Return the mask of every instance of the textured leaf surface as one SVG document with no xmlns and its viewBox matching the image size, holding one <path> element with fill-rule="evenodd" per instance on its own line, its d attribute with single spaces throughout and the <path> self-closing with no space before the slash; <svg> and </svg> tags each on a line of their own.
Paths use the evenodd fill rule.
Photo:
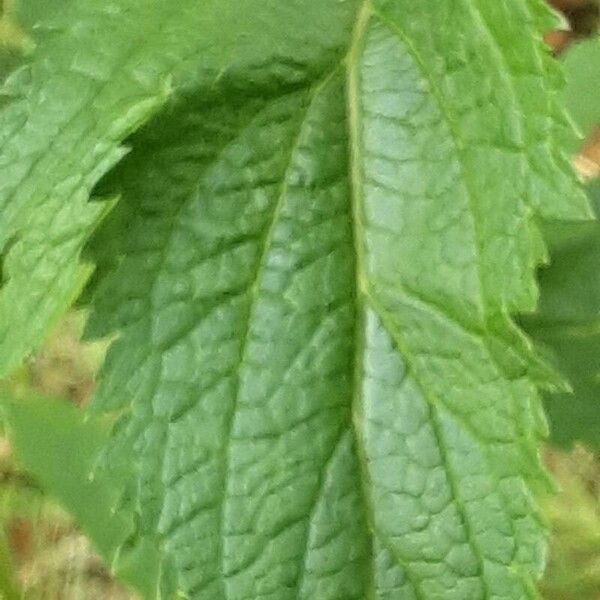
<svg viewBox="0 0 600 600">
<path fill-rule="evenodd" d="M 89 248 L 102 264 L 96 283 L 90 336 L 120 332 L 104 367 L 94 410 L 111 413 L 118 420 L 101 468 L 136 471 L 122 497 L 121 509 L 136 514 L 137 527 L 127 546 L 159 549 L 156 596 L 216 599 L 463 599 L 531 597 L 543 560 L 543 542 L 532 492 L 546 484 L 536 452 L 544 426 L 535 387 L 550 377 L 508 315 L 535 307 L 534 269 L 545 253 L 533 216 L 578 219 L 589 213 L 559 146 L 570 131 L 556 101 L 556 73 L 538 38 L 550 17 L 536 1 L 322 1 L 187 2 L 183 4 L 108 2 L 105 13 L 124 29 L 142 15 L 153 15 L 154 35 L 124 35 L 127 47 L 152 46 L 150 53 L 125 62 L 115 54 L 118 71 L 128 81 L 143 72 L 158 86 L 172 70 L 175 94 L 169 108 L 131 139 L 132 152 L 101 186 L 103 193 L 123 199 Z M 87 4 L 80 23 L 106 38 L 78 43 L 82 64 L 117 47 Z M 53 35 L 57 57 L 39 61 L 62 76 L 75 29 Z M 33 223 L 16 240 L 6 264 L 16 264 L 22 242 L 42 230 Z M 24 291 L 13 265 L 3 298 Z M 66 195 L 53 181 L 43 214 Z M 68 173 L 73 159 L 41 153 Z M 25 313 L 6 328 L 13 337 L 23 328 Z M 114 119 L 115 107 L 102 101 L 101 116 Z M 109 86 L 121 106 L 123 85 L 112 82 Z M 108 258 L 102 242 L 107 239 L 118 260 Z M 85 202 L 80 207 L 90 217 L 96 205 Z M 9 232 L 21 222 L 8 215 Z"/>
<path fill-rule="evenodd" d="M 195 2 L 186 0 L 175 9 L 165 0 L 112 0 L 99 7 L 83 1 L 70 3 L 61 15 L 46 25 L 34 62 L 26 69 L 20 70 L 6 83 L 1 96 L 13 100 L 0 113 L 0 142 L 2 149 L 0 168 L 0 248 L 4 250 L 3 275 L 5 282 L 0 295 L 0 374 L 6 374 L 40 341 L 49 324 L 76 298 L 90 273 L 90 266 L 77 264 L 82 244 L 111 205 L 87 200 L 96 180 L 124 155 L 119 143 L 166 100 L 169 80 L 177 84 L 190 68 L 189 58 L 201 56 L 202 76 L 207 82 L 226 75 L 222 70 L 241 53 L 245 60 L 260 57 L 267 42 L 284 46 L 298 39 L 298 32 L 286 41 L 287 29 L 264 29 L 260 40 L 256 34 L 259 20 L 245 28 L 244 14 L 253 12 L 248 2 L 235 15 L 233 2 L 227 8 L 216 2 L 205 2 L 201 11 Z M 327 28 L 345 9 L 333 6 L 317 26 Z M 221 19 L 230 25 L 217 46 L 209 36 L 222 30 Z M 239 44 L 241 29 L 260 43 Z M 299 8 L 282 9 L 280 17 L 284 21 Z M 309 12 L 314 0 L 305 5 Z"/>
</svg>

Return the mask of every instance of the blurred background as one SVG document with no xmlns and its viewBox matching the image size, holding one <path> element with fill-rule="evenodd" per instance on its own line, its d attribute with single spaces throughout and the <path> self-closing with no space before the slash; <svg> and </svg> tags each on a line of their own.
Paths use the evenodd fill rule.
<svg viewBox="0 0 600 600">
<path fill-rule="evenodd" d="M 559 493 L 543 500 L 543 509 L 551 535 L 547 573 L 541 584 L 541 595 L 548 600 L 600 600 L 600 403 L 600 250 L 600 226 L 587 224 L 586 228 L 549 228 L 548 233 L 556 266 L 541 270 L 542 302 L 539 316 L 523 318 L 523 325 L 574 383 L 574 393 L 545 397 L 552 432 L 551 439 L 543 451 L 545 463 L 555 478 Z M 123 600 L 134 597 L 115 582 L 71 519 L 11 458 L 11 449 L 0 428 L 0 599 L 63 600 Z M 565 100 L 581 136 L 572 148 L 574 164 L 595 205 L 600 208 L 600 39 L 597 33 L 600 20 L 600 9 L 597 0 L 554 0 L 550 3 L 562 14 L 562 26 L 546 35 L 546 41 L 566 69 L 567 81 Z M 84 311 L 73 311 L 59 323 L 44 347 L 10 381 L 0 384 L 0 391 L 17 398 L 48 397 L 80 407 L 86 406 L 94 387 L 94 379 L 108 344 L 80 342 L 85 316 Z M 59 0 L 23 0 L 19 3 L 0 0 L 0 79 L 34 47 L 26 32 L 37 17 L 59 4 Z M 554 326 L 560 308 L 572 303 L 567 296 L 554 293 L 553 280 L 565 281 L 566 270 L 587 283 L 584 293 L 589 302 L 584 325 L 569 323 L 568 331 Z M 582 295 L 576 282 L 569 293 Z M 582 260 L 582 252 L 599 260 Z M 585 267 L 596 277 L 587 277 Z"/>
</svg>

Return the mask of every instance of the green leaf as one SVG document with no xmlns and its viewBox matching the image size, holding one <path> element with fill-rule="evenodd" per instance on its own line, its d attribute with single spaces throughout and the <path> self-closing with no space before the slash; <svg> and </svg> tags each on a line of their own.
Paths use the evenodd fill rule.
<svg viewBox="0 0 600 600">
<path fill-rule="evenodd" d="M 49 326 L 77 296 L 90 273 L 90 267 L 77 264 L 80 247 L 107 210 L 108 204 L 88 203 L 89 192 L 98 178 L 124 154 L 118 143 L 163 102 L 165 94 L 165 73 L 154 73 L 152 65 L 138 73 L 122 66 L 144 58 L 135 50 L 141 36 L 148 31 L 153 22 L 139 24 L 138 39 L 131 35 L 132 27 L 125 11 L 111 10 L 109 5 L 102 11 L 81 7 L 69 13 L 75 25 L 65 22 L 54 23 L 55 30 L 41 41 L 35 61 L 28 67 L 17 72 L 6 82 L 1 94 L 4 101 L 12 99 L 0 114 L 0 142 L 2 146 L 0 197 L 0 246 L 5 252 L 3 267 L 4 286 L 0 295 L 0 374 L 7 375 L 43 337 Z M 148 53 L 162 49 L 160 43 Z M 96 49 L 82 52 L 84 46 Z"/>
<path fill-rule="evenodd" d="M 538 312 L 534 316 L 523 319 L 523 324 L 530 335 L 551 353 L 559 368 L 566 375 L 572 386 L 572 393 L 548 394 L 546 398 L 546 406 L 551 426 L 552 441 L 559 446 L 569 447 L 576 441 L 582 441 L 594 448 L 598 448 L 600 443 L 600 281 L 598 274 L 598 266 L 600 259 L 600 224 L 596 223 L 548 225 L 546 229 L 551 243 L 551 264 L 540 271 L 541 300 Z M 600 181 L 590 188 L 592 200 L 598 205 L 600 198 Z"/>
<path fill-rule="evenodd" d="M 567 85 L 565 89 L 565 102 L 571 115 L 582 134 L 588 135 L 596 126 L 600 125 L 600 103 L 598 99 L 598 89 L 600 89 L 600 37 L 595 37 L 574 45 L 566 54 L 564 61 L 564 68 L 567 75 Z"/>
<path fill-rule="evenodd" d="M 77 264 L 82 244 L 110 208 L 110 203 L 88 202 L 88 196 L 96 181 L 126 153 L 120 142 L 165 103 L 171 85 L 178 87 L 202 66 L 199 78 L 208 85 L 227 75 L 226 69 L 237 62 L 252 62 L 255 69 L 271 43 L 277 50 L 298 41 L 300 33 L 272 23 L 266 28 L 248 3 L 239 11 L 235 2 L 226 7 L 214 1 L 199 9 L 196 2 L 186 0 L 175 10 L 167 0 L 112 0 L 103 3 L 101 9 L 83 0 L 69 3 L 61 13 L 45 25 L 46 33 L 40 36 L 36 58 L 28 68 L 16 72 L 1 91 L 0 96 L 14 100 L 0 112 L 0 142 L 3 151 L 0 166 L 0 250 L 4 250 L 3 274 L 6 282 L 0 295 L 0 375 L 6 375 L 40 342 L 52 322 L 76 299 L 90 274 L 92 266 Z M 318 34 L 336 22 L 342 28 L 349 15 L 348 2 L 330 7 L 322 20 L 311 24 Z M 300 14 L 299 5 L 279 12 L 282 22 Z M 328 47 L 336 42 L 335 36 L 319 48 L 323 51 L 316 61 L 328 60 Z M 294 63 L 280 67 L 294 74 Z M 310 34 L 301 43 L 310 43 Z M 218 45 L 213 37 L 219 31 Z M 252 41 L 240 43 L 246 37 Z"/>
<path fill-rule="evenodd" d="M 1 398 L 0 416 L 7 425 L 14 457 L 31 475 L 39 486 L 61 503 L 64 508 L 69 511 L 92 541 L 113 572 L 124 581 L 138 589 L 145 598 L 154 597 L 158 583 L 160 559 L 157 548 L 146 544 L 131 544 L 130 540 L 136 536 L 137 515 L 120 503 L 123 485 L 130 476 L 128 464 L 121 465 L 109 474 L 98 470 L 98 461 L 103 450 L 110 442 L 108 438 L 109 429 L 98 419 L 84 416 L 82 411 L 63 401 L 54 401 L 38 398 L 21 401 Z"/>
<path fill-rule="evenodd" d="M 590 213 L 561 147 L 571 132 L 557 101 L 559 75 L 538 38 L 552 20 L 538 0 L 412 1 L 273 0 L 167 3 L 112 0 L 100 11 L 81 1 L 62 17 L 79 25 L 53 33 L 27 89 L 52 113 L 69 93 L 81 112 L 81 134 L 92 150 L 131 99 L 130 85 L 149 77 L 156 99 L 167 74 L 173 78 L 170 106 L 129 140 L 132 151 L 101 185 L 103 195 L 123 198 L 88 250 L 103 265 L 95 282 L 89 336 L 119 333 L 104 366 L 93 411 L 111 414 L 117 422 L 99 469 L 108 473 L 134 470 L 119 504 L 138 519 L 127 553 L 160 552 L 145 596 L 229 599 L 456 599 L 532 597 L 543 562 L 543 538 L 533 494 L 548 484 L 538 461 L 538 441 L 546 429 L 535 386 L 557 382 L 510 319 L 510 313 L 532 310 L 537 302 L 534 269 L 546 254 L 533 217 L 582 219 Z M 98 161 L 77 206 L 88 218 L 68 256 L 59 243 L 65 236 L 47 224 L 65 202 L 64 184 L 83 150 L 58 137 L 56 155 L 40 150 L 42 165 L 19 190 L 25 216 L 32 188 L 44 207 L 42 222 L 2 218 L 19 235 L 7 258 L 9 280 L 0 299 L 22 298 L 33 276 L 17 263 L 24 243 L 43 238 L 71 268 L 101 209 L 84 201 L 90 186 L 110 164 Z M 60 307 L 26 307 L 14 322 L 4 319 L 10 363 L 22 355 L 43 322 L 67 302 L 63 294 Z M 102 84 L 112 100 L 93 101 L 74 85 L 73 48 L 79 63 L 88 66 L 106 55 L 121 67 Z M 51 159 L 61 170 L 37 192 Z M 63 82 L 50 91 L 47 69 Z M 124 48 L 138 48 L 132 60 L 124 60 Z M 41 287 L 54 299 L 59 296 L 52 285 Z"/>
<path fill-rule="evenodd" d="M 134 516 L 119 508 L 119 496 L 124 472 L 117 478 L 114 472 L 109 480 L 104 473 L 97 474 L 97 460 L 102 449 L 107 443 L 107 428 L 100 425 L 96 420 L 83 418 L 82 412 L 66 402 L 35 399 L 19 402 L 3 398 L 0 407 L 0 415 L 7 425 L 14 457 L 48 493 L 52 494 L 77 520 L 109 564 L 116 560 L 116 555 L 134 532 Z M 152 579 L 140 564 L 140 572 L 127 574 L 126 578 L 150 596 Z M 119 561 L 131 558 L 125 551 L 119 554 Z"/>
</svg>

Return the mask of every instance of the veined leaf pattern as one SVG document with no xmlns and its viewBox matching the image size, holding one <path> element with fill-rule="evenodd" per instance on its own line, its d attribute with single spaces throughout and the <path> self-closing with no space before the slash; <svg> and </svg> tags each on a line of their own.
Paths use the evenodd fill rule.
<svg viewBox="0 0 600 600">
<path fill-rule="evenodd" d="M 536 301 L 534 270 L 545 254 L 534 216 L 580 219 L 588 215 L 587 204 L 560 149 L 570 129 L 555 99 L 558 75 L 538 38 L 550 15 L 537 1 L 496 0 L 414 3 L 403 0 L 276 2 L 147 3 L 110 1 L 101 13 L 116 19 L 152 16 L 152 29 L 135 60 L 116 71 L 138 82 L 151 74 L 152 90 L 171 77 L 169 102 L 152 121 L 129 139 L 132 151 L 100 184 L 103 195 L 122 198 L 90 243 L 89 256 L 101 266 L 91 289 L 90 337 L 119 333 L 108 355 L 92 411 L 116 418 L 112 439 L 98 467 L 106 475 L 134 468 L 119 508 L 136 516 L 137 529 L 112 557 L 117 572 L 152 547 L 159 555 L 152 563 L 153 596 L 222 599 L 459 599 L 532 597 L 543 562 L 543 537 L 533 495 L 547 484 L 536 449 L 546 427 L 535 387 L 556 382 L 511 319 L 512 312 L 532 310 Z M 8 278 L 0 303 L 23 289 L 18 258 L 42 230 L 62 258 L 63 230 L 9 215 L 6 237 L 17 236 L 7 258 Z M 92 184 L 123 154 L 116 145 L 141 119 L 130 120 L 132 90 L 117 86 L 109 73 L 106 86 L 119 101 L 90 116 L 103 137 L 103 118 L 125 119 L 111 143 L 111 161 L 94 161 Z M 47 182 L 48 196 L 36 195 L 52 221 L 57 201 L 65 203 L 62 174 Z M 28 336 L 15 354 L 13 342 L 31 309 L 24 308 L 19 322 L 6 325 L 8 367 L 32 344 Z M 46 56 L 59 58 L 79 37 L 76 30 L 55 33 Z M 69 172 L 74 159 L 50 155 L 44 144 L 32 166 L 31 186 L 38 183 L 36 160 L 52 160 Z M 24 89 L 47 86 L 45 67 L 53 64 L 61 76 L 66 64 L 39 58 L 40 72 Z M 91 28 L 97 11 L 80 2 L 71 13 Z M 86 223 L 71 246 L 70 269 L 92 227 Z M 94 206 L 81 191 L 79 209 L 91 219 Z M 29 210 L 28 186 L 20 186 L 22 214 Z M 6 113 L 31 110 L 27 95 Z M 42 322 L 63 306 L 63 302 L 37 314 Z M 89 64 L 84 50 L 75 64 Z M 39 292 L 57 296 L 52 285 Z"/>
</svg>

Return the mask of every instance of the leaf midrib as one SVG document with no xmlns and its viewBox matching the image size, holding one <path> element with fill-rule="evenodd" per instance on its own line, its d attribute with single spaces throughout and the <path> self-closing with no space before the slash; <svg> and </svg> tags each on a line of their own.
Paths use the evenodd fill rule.
<svg viewBox="0 0 600 600">
<path fill-rule="evenodd" d="M 447 110 L 436 84 L 432 80 L 420 56 L 410 41 L 400 29 L 372 6 L 371 0 L 365 0 L 359 13 L 347 59 L 348 75 L 348 118 L 349 126 L 351 198 L 353 219 L 353 233 L 356 267 L 356 322 L 354 376 L 354 387 L 351 411 L 357 456 L 361 470 L 360 475 L 363 503 L 367 511 L 367 518 L 372 545 L 377 535 L 402 569 L 418 600 L 425 600 L 419 579 L 412 571 L 409 561 L 400 555 L 391 540 L 376 527 L 375 512 L 370 498 L 368 461 L 365 443 L 361 435 L 362 392 L 362 356 L 364 349 L 364 327 L 365 311 L 370 309 L 380 318 L 383 327 L 393 342 L 395 349 L 407 362 L 409 372 L 413 372 L 416 385 L 423 395 L 429 410 L 429 420 L 434 436 L 438 443 L 442 464 L 467 541 L 477 559 L 480 579 L 486 599 L 492 594 L 484 574 L 484 555 L 477 541 L 464 505 L 461 499 L 454 471 L 445 453 L 438 406 L 425 387 L 412 366 L 411 355 L 395 328 L 386 321 L 368 280 L 363 239 L 364 224 L 361 205 L 363 184 L 362 180 L 361 153 L 362 126 L 360 92 L 360 55 L 364 45 L 364 40 L 371 17 L 375 14 L 404 44 L 430 85 L 430 90 L 437 102 L 455 144 L 455 150 L 460 159 L 462 179 L 467 189 L 475 235 L 477 254 L 476 259 L 481 298 L 484 299 L 477 220 L 474 214 L 474 194 L 465 175 L 461 152 L 461 139 Z M 376 598 L 377 593 L 373 567 L 370 571 L 369 597 Z M 485 301 L 483 301 L 484 319 L 485 325 Z M 453 317 L 453 323 L 460 325 Z"/>
<path fill-rule="evenodd" d="M 361 206 L 362 175 L 361 160 L 361 146 L 358 140 L 362 138 L 362 128 L 359 75 L 360 55 L 364 45 L 366 31 L 372 15 L 372 8 L 370 0 L 365 0 L 359 11 L 347 58 L 347 92 L 350 162 L 350 197 L 353 228 L 353 240 L 355 267 L 355 327 L 353 381 L 351 404 L 352 431 L 354 438 L 356 455 L 360 469 L 359 477 L 362 503 L 365 508 L 365 515 L 370 543 L 370 565 L 368 569 L 369 579 L 366 583 L 365 591 L 368 600 L 377 600 L 377 586 L 373 563 L 375 555 L 375 537 L 379 537 L 380 542 L 393 557 L 395 562 L 401 567 L 418 600 L 426 600 L 408 561 L 398 554 L 397 550 L 388 538 L 376 525 L 375 514 L 370 492 L 368 460 L 365 441 L 362 436 L 362 395 L 363 373 L 362 363 L 365 344 L 364 336 L 365 326 L 365 310 L 369 294 L 362 232 L 364 228 Z"/>
</svg>

